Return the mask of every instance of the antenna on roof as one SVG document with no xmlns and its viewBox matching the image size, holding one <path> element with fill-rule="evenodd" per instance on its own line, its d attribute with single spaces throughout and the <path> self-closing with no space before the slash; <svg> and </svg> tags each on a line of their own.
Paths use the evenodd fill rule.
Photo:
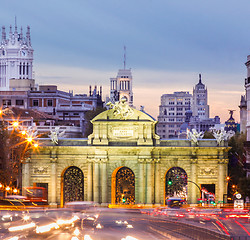
<svg viewBox="0 0 250 240">
<path fill-rule="evenodd" d="M 124 71 L 126 68 L 126 46 L 124 44 Z"/>
</svg>

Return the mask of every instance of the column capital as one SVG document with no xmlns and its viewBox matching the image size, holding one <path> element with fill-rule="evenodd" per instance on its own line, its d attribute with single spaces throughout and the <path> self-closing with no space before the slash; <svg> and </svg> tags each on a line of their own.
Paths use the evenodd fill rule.
<svg viewBox="0 0 250 240">
<path fill-rule="evenodd" d="M 160 162 L 160 158 L 156 158 L 152 160 L 156 163 L 159 163 Z"/>
<path fill-rule="evenodd" d="M 190 163 L 193 164 L 197 164 L 198 163 L 198 159 L 196 158 L 194 159 L 190 159 Z"/>
<path fill-rule="evenodd" d="M 25 164 L 26 163 L 30 163 L 31 162 L 31 158 L 29 157 L 25 159 L 23 163 Z"/>
<path fill-rule="evenodd" d="M 218 159 L 218 164 L 227 164 L 228 163 L 228 159 Z"/>
<path fill-rule="evenodd" d="M 143 158 L 138 158 L 138 162 L 140 163 L 144 163 L 145 161 L 145 159 Z"/>
<path fill-rule="evenodd" d="M 57 163 L 58 158 L 56 157 L 51 157 L 50 159 L 50 163 Z"/>
</svg>

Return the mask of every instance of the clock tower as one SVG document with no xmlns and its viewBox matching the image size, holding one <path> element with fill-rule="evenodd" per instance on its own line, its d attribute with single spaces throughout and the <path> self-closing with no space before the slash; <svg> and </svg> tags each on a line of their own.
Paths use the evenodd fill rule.
<svg viewBox="0 0 250 240">
<path fill-rule="evenodd" d="M 129 105 L 129 106 L 133 106 L 133 101 L 132 82 L 132 76 L 131 69 L 120 69 L 118 72 L 117 77 L 115 78 L 110 78 L 110 101 L 114 103 L 115 102 L 120 100 L 123 98 L 125 98 Z"/>
<path fill-rule="evenodd" d="M 119 101 L 123 98 L 125 98 L 131 108 L 133 105 L 133 101 L 132 82 L 132 76 L 131 69 L 126 69 L 126 48 L 124 45 L 124 68 L 119 70 L 116 78 L 110 78 L 110 101 L 113 103 L 117 101 Z"/>
<path fill-rule="evenodd" d="M 0 44 L 0 91 L 23 91 L 32 90 L 34 87 L 34 79 L 32 78 L 33 66 L 33 49 L 31 45 L 30 30 L 30 26 L 27 27 L 26 36 L 23 35 L 22 27 L 19 34 L 18 32 L 16 23 L 13 32 L 12 26 L 10 26 L 9 37 L 6 37 L 6 31 L 4 25 L 2 28 L 2 38 Z"/>
</svg>

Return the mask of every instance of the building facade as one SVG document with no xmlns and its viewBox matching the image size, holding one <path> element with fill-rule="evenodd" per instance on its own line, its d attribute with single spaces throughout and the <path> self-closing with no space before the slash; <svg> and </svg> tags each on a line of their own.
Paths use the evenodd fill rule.
<svg viewBox="0 0 250 240">
<path fill-rule="evenodd" d="M 57 120 L 57 124 L 64 125 L 73 125 L 79 127 L 80 133 L 79 131 L 78 135 L 84 132 L 85 120 L 85 115 L 87 111 L 93 110 L 97 107 L 102 107 L 102 88 L 101 86 L 98 92 L 96 85 L 93 90 L 90 89 L 89 95 L 85 94 L 73 94 L 73 92 L 67 92 L 58 90 L 56 85 L 40 85 L 37 90 L 21 91 L 0 91 L 0 102 L 2 108 L 11 107 L 16 107 L 24 109 L 36 110 L 47 114 L 56 118 Z"/>
<path fill-rule="evenodd" d="M 132 81 L 132 76 L 131 69 L 125 69 L 125 68 L 119 70 L 116 78 L 110 78 L 110 101 L 113 103 L 122 99 L 123 98 L 125 98 L 128 102 L 130 106 L 133 106 L 133 100 Z"/>
<path fill-rule="evenodd" d="M 247 121 L 246 125 L 247 141 L 245 142 L 246 156 L 246 161 L 245 168 L 247 173 L 247 177 L 250 177 L 250 113 L 249 115 L 250 109 L 250 55 L 247 56 L 247 61 L 245 64 L 247 68 L 247 77 L 245 80 L 246 97 L 247 111 Z"/>
<path fill-rule="evenodd" d="M 63 204 L 68 201 L 85 200 L 105 205 L 109 203 L 117 205 L 124 204 L 153 204 L 164 205 L 167 198 L 176 194 L 182 194 L 188 203 L 196 203 L 200 195 L 200 187 L 205 186 L 213 188 L 215 192 L 216 201 L 223 201 L 223 197 L 227 190 L 226 179 L 228 158 L 227 153 L 229 149 L 225 141 L 218 146 L 215 140 L 200 140 L 196 143 L 188 140 L 160 140 L 155 131 L 156 121 L 144 112 L 131 108 L 123 102 L 113 104 L 111 109 L 103 112 L 93 119 L 93 133 L 86 139 L 59 139 L 58 145 L 47 139 L 40 139 L 41 146 L 38 152 L 32 152 L 29 158 L 23 164 L 23 187 L 34 186 L 43 186 L 48 188 L 48 200 L 50 204 Z M 172 177 L 173 184 L 169 186 L 166 182 Z"/>
<path fill-rule="evenodd" d="M 209 117 L 209 109 L 207 93 L 207 89 L 205 85 L 205 84 L 202 83 L 201 74 L 199 74 L 199 80 L 198 84 L 196 84 L 193 90 L 193 102 L 192 106 L 193 116 L 198 116 L 200 120 L 204 119 L 208 119 Z"/>
<path fill-rule="evenodd" d="M 33 49 L 31 43 L 30 30 L 30 26 L 27 27 L 26 36 L 23 35 L 22 28 L 19 34 L 15 23 L 14 31 L 12 30 L 12 26 L 10 26 L 9 37 L 6 36 L 6 31 L 4 25 L 2 28 L 2 38 L 0 46 L 0 90 L 3 91 L 10 90 L 25 91 L 34 89 L 34 80 L 32 76 L 33 72 Z"/>
<path fill-rule="evenodd" d="M 178 138 L 182 132 L 183 133 L 184 129 L 180 129 L 185 125 L 190 129 L 196 129 L 197 132 L 203 131 L 203 132 L 207 131 L 216 124 L 220 124 L 220 119 L 217 115 L 213 118 L 209 118 L 209 107 L 208 103 L 207 90 L 206 85 L 202 83 L 201 74 L 199 74 L 199 81 L 193 89 L 193 95 L 188 92 L 175 92 L 172 94 L 165 94 L 161 96 L 161 104 L 159 107 L 159 112 L 157 130 L 157 134 L 162 138 Z M 188 122 L 185 122 L 185 113 L 188 111 L 191 115 Z"/>
<path fill-rule="evenodd" d="M 247 117 L 247 104 L 246 97 L 247 96 L 243 95 L 241 97 L 240 106 L 239 104 L 240 112 L 240 132 L 245 133 L 246 133 Z"/>
<path fill-rule="evenodd" d="M 157 134 L 162 138 L 177 138 L 179 133 L 181 124 L 185 121 L 185 112 L 191 108 L 192 102 L 192 96 L 193 95 L 188 92 L 175 92 L 172 94 L 165 94 L 161 96 L 161 104 L 159 107 L 159 112 L 157 130 Z"/>
</svg>

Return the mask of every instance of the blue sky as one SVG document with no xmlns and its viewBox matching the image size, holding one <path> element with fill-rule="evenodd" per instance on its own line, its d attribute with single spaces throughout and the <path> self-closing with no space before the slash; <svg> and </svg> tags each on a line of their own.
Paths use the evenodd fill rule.
<svg viewBox="0 0 250 240">
<path fill-rule="evenodd" d="M 249 10 L 250 0 L 227 1 L 177 0 L 129 0 L 125 1 L 119 0 L 75 0 L 71 1 L 59 0 L 44 1 L 36 0 L 10 1 L 2 0 L 0 10 L 0 24 L 7 27 L 13 23 L 16 15 L 18 27 L 30 25 L 32 42 L 35 53 L 34 65 L 36 82 L 43 84 L 58 84 L 61 90 L 72 90 L 76 93 L 87 93 L 89 84 L 103 85 L 105 95 L 109 93 L 109 78 L 116 76 L 118 69 L 123 67 L 123 45 L 127 46 L 127 66 L 132 69 L 134 83 L 133 87 L 136 107 L 144 104 L 146 111 L 157 117 L 161 94 L 177 91 L 191 91 L 198 80 L 198 74 L 202 73 L 203 81 L 208 87 L 210 110 L 211 118 L 218 114 L 224 122 L 229 116 L 228 109 L 236 109 L 235 118 L 239 120 L 238 108 L 240 97 L 244 92 L 244 79 L 246 75 L 246 69 L 244 64 L 250 52 Z"/>
</svg>

